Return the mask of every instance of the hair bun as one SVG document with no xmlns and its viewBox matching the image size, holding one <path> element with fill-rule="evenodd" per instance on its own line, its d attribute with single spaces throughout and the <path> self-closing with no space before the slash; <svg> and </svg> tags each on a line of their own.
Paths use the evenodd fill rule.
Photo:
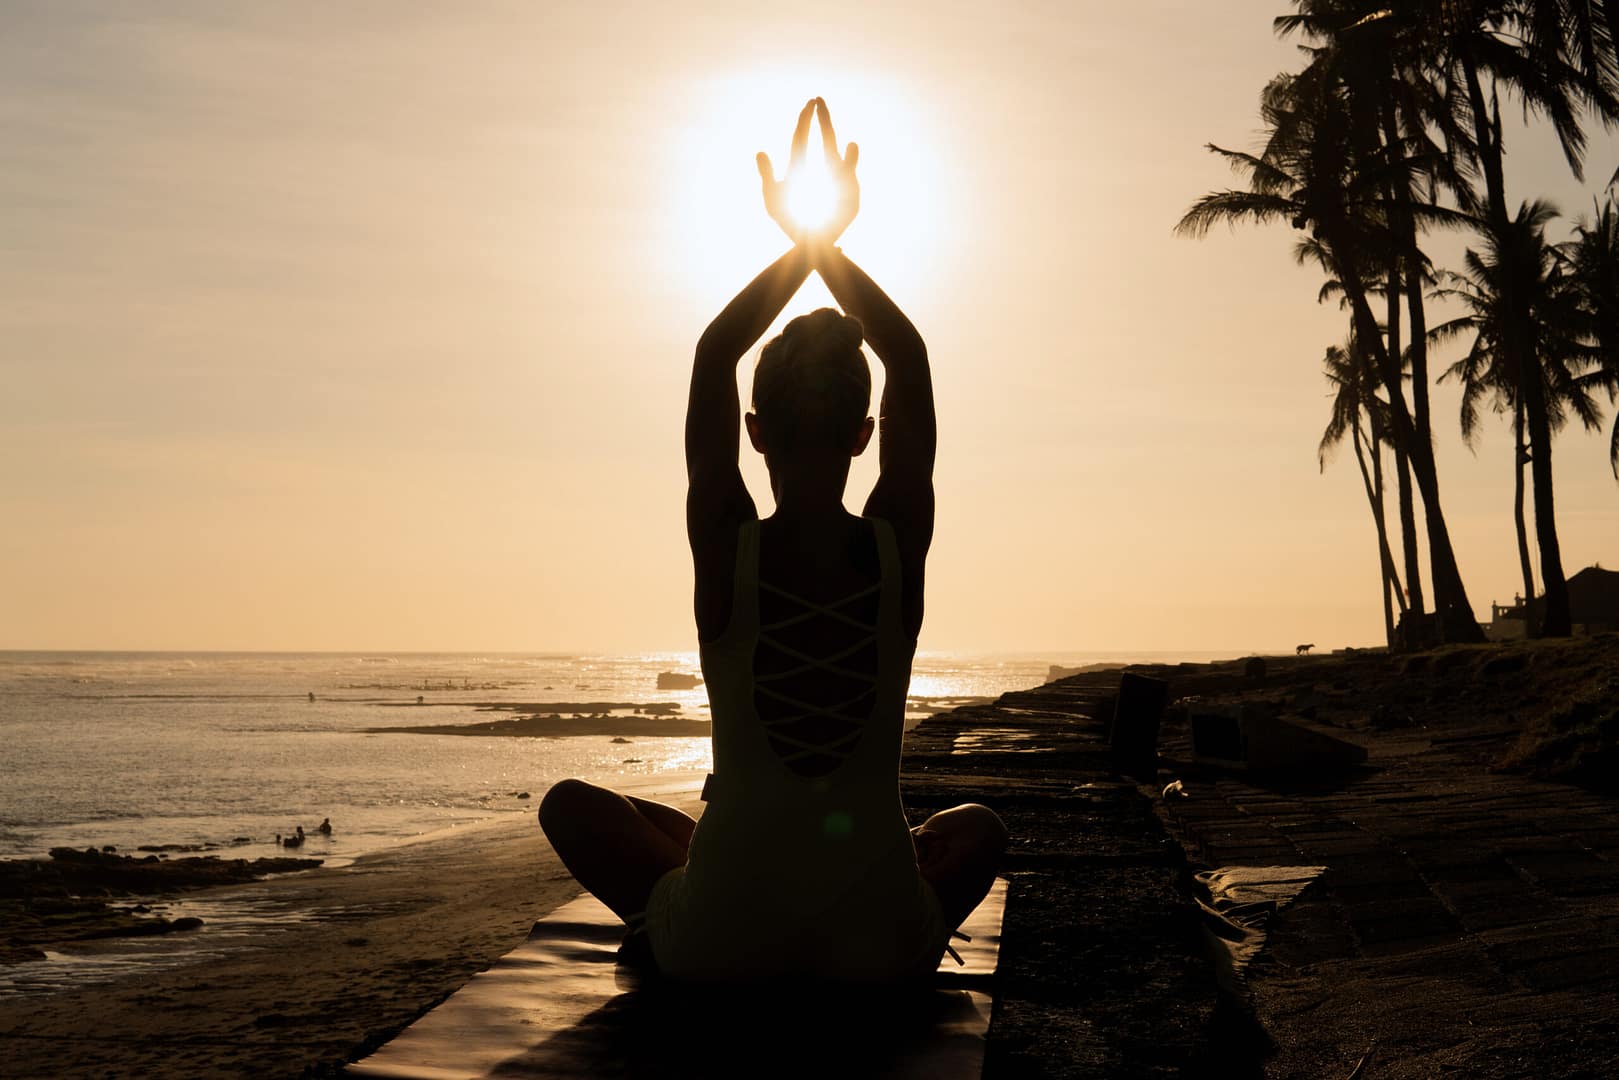
<svg viewBox="0 0 1619 1080">
<path fill-rule="evenodd" d="M 786 341 L 794 345 L 813 340 L 823 347 L 852 350 L 859 348 L 864 341 L 863 326 L 858 319 L 844 314 L 832 308 L 823 308 L 791 320 L 784 329 L 782 336 Z"/>
</svg>

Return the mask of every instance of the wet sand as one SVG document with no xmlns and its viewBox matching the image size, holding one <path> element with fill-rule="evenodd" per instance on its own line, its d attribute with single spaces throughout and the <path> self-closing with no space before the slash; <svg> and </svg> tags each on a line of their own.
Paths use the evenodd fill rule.
<svg viewBox="0 0 1619 1080">
<path fill-rule="evenodd" d="M 47 994 L 0 998 L 0 1076 L 207 1078 L 211 1077 L 336 1075 L 342 1063 L 390 1036 L 524 939 L 534 921 L 579 893 L 577 886 L 556 859 L 530 813 L 366 856 L 341 869 L 323 869 L 187 894 L 187 901 L 288 913 L 222 942 L 206 926 L 189 941 L 199 954 L 191 964 L 152 968 L 120 980 Z M 626 789 L 697 811 L 701 774 L 683 773 L 649 779 Z"/>
</svg>

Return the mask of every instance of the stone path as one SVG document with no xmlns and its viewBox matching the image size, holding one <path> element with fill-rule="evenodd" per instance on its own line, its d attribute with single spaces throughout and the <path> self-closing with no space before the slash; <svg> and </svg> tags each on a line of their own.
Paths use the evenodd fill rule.
<svg viewBox="0 0 1619 1080">
<path fill-rule="evenodd" d="M 1291 784 L 1192 767 L 1185 723 L 1166 718 L 1159 781 L 1141 787 L 1111 778 L 1102 722 L 1119 679 L 1117 672 L 1085 675 L 932 719 L 910 737 L 903 780 L 906 803 L 918 817 L 960 801 L 982 801 L 1002 814 L 1014 838 L 998 995 L 986 1078 L 1188 1076 L 1348 1078 L 1365 1057 L 1358 1080 L 1418 1077 L 1608 1077 L 1619 1075 L 1619 801 L 1568 786 L 1491 773 L 1487 767 L 1515 732 L 1481 708 L 1474 719 L 1375 731 L 1363 712 L 1324 729 L 1369 748 L 1368 765 L 1348 778 Z M 1212 971 L 1199 955 L 1184 881 L 1193 868 L 1239 865 L 1326 865 L 1326 873 L 1272 923 L 1269 944 L 1247 978 L 1258 1028 L 1216 997 Z M 1228 670 L 1136 668 L 1171 681 L 1171 695 L 1240 690 L 1240 666 Z M 1309 666 L 1272 661 L 1272 672 L 1296 673 L 1316 714 L 1333 724 L 1333 694 L 1310 687 Z M 1156 792 L 1177 777 L 1190 796 L 1165 803 Z M 1338 685 L 1344 704 L 1365 707 L 1363 687 Z"/>
<path fill-rule="evenodd" d="M 966 708 L 932 718 L 908 737 L 902 779 L 905 801 L 918 823 L 929 813 L 965 801 L 983 802 L 1001 814 L 1014 838 L 1005 869 L 1010 882 L 985 1073 L 990 1078 L 1109 1078 L 1187 1075 L 1188 1064 L 1207 1059 L 1216 1028 L 1213 972 L 1196 953 L 1185 899 L 1179 888 L 1185 857 L 1134 783 L 1111 779 L 1100 716 L 1119 677 L 1066 682 L 1003 697 L 996 706 Z"/>
</svg>

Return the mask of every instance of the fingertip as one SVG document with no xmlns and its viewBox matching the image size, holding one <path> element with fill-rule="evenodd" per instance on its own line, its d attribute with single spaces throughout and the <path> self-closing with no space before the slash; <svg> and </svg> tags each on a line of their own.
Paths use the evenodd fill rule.
<svg viewBox="0 0 1619 1080">
<path fill-rule="evenodd" d="M 859 156 L 859 148 L 857 143 L 851 141 L 847 145 L 845 153 L 845 162 L 846 166 L 852 169 L 857 164 Z"/>
</svg>

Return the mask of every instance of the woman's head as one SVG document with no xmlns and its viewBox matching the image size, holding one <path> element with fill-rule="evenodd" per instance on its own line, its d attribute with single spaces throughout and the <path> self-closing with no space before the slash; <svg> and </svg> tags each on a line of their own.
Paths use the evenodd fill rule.
<svg viewBox="0 0 1619 1080">
<path fill-rule="evenodd" d="M 773 456 L 788 457 L 828 454 L 860 454 L 870 434 L 871 373 L 861 347 L 863 332 L 859 321 L 828 307 L 791 320 L 780 335 L 765 345 L 753 376 L 753 414 L 748 420 L 755 447 Z"/>
</svg>

